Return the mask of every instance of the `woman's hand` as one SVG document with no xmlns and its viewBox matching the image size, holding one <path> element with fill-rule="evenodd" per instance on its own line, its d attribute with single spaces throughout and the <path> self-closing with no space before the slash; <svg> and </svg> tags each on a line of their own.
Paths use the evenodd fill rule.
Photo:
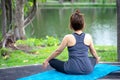
<svg viewBox="0 0 120 80">
<path fill-rule="evenodd" d="M 44 70 L 45 69 L 46 69 L 49 63 L 47 62 L 49 61 L 44 61 L 42 66 Z"/>
<path fill-rule="evenodd" d="M 99 57 L 96 59 L 96 63 L 99 63 L 101 57 Z"/>
</svg>

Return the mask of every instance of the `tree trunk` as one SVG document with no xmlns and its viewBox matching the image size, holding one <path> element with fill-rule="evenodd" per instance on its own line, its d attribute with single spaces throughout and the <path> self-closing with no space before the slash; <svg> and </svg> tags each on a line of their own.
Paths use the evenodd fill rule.
<svg viewBox="0 0 120 80">
<path fill-rule="evenodd" d="M 15 11 L 15 27 L 14 34 L 16 39 L 25 39 L 25 35 L 24 24 L 24 4 L 25 0 L 16 0 L 16 6 L 17 4 Z"/>
<path fill-rule="evenodd" d="M 6 33 L 7 20 L 6 15 L 5 0 L 1 0 L 1 4 L 2 12 L 2 37 L 4 37 Z"/>
<path fill-rule="evenodd" d="M 12 29 L 11 25 L 12 27 L 12 1 L 10 0 L 5 0 L 6 13 L 7 19 L 7 24 L 8 30 L 7 31 L 10 29 Z"/>
<path fill-rule="evenodd" d="M 116 0 L 117 8 L 117 48 L 118 58 L 119 63 L 120 61 L 120 0 Z"/>
<path fill-rule="evenodd" d="M 5 47 L 9 45 L 9 43 L 13 43 L 14 42 L 12 38 L 12 31 L 10 30 L 9 29 L 12 19 L 12 7 L 11 3 L 12 5 L 11 0 L 1 0 L 2 6 L 2 37 L 3 37 L 0 47 Z M 8 30 L 9 30 L 9 31 L 8 32 Z"/>
</svg>

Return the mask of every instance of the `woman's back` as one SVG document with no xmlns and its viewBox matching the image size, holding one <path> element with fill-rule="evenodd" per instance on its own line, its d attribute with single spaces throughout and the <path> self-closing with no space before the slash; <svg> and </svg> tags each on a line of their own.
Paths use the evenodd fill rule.
<svg viewBox="0 0 120 80">
<path fill-rule="evenodd" d="M 84 44 L 85 33 L 77 34 L 78 33 L 73 33 L 73 35 L 75 39 L 75 44 L 73 46 L 69 46 L 68 48 L 69 54 L 69 59 L 64 65 L 64 66 L 66 73 L 73 74 L 86 74 L 90 73 L 93 69 L 93 67 L 88 57 L 88 45 Z"/>
</svg>

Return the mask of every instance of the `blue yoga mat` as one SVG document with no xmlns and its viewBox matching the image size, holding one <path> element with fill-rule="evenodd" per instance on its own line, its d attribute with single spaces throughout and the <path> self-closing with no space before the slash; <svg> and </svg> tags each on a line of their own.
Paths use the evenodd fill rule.
<svg viewBox="0 0 120 80">
<path fill-rule="evenodd" d="M 95 80 L 105 76 L 110 73 L 115 71 L 120 70 L 120 67 L 112 65 L 104 64 L 97 64 L 95 67 L 93 72 L 87 75 L 70 75 L 59 72 L 55 70 L 51 70 L 44 72 L 36 74 L 26 77 L 18 79 L 16 80 Z"/>
</svg>

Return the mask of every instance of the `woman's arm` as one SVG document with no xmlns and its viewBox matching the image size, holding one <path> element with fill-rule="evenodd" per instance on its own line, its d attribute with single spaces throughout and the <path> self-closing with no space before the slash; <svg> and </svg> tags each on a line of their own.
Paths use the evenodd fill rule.
<svg viewBox="0 0 120 80">
<path fill-rule="evenodd" d="M 62 41 L 59 47 L 46 59 L 43 63 L 43 68 L 46 68 L 48 65 L 49 61 L 59 55 L 64 49 L 67 45 L 68 40 L 66 39 L 68 39 L 67 36 L 65 36 Z"/>
<path fill-rule="evenodd" d="M 92 38 L 91 36 L 89 48 L 90 49 L 90 53 L 96 58 L 97 62 L 98 63 L 100 59 L 100 58 L 97 53 L 94 47 Z"/>
</svg>

